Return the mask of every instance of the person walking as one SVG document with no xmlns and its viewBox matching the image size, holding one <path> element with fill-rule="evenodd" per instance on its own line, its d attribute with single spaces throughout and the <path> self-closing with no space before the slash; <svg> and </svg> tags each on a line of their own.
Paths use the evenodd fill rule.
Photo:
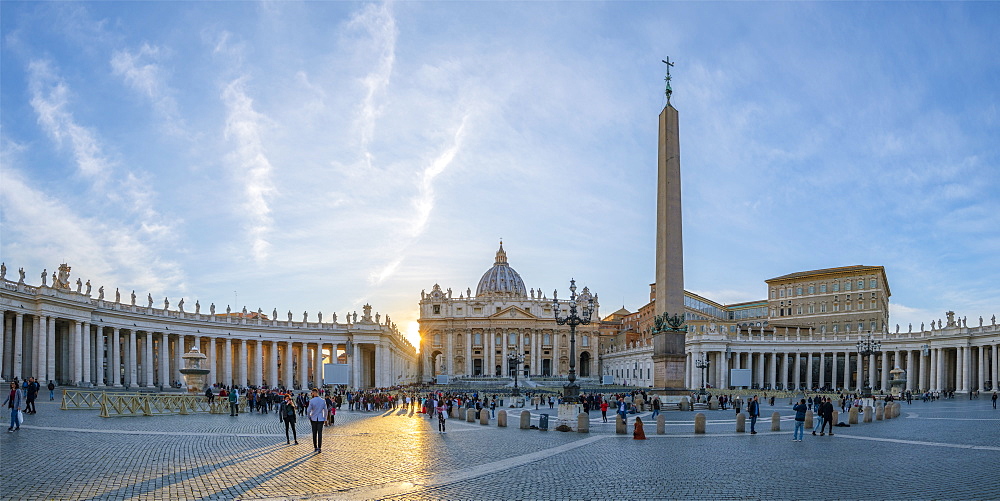
<svg viewBox="0 0 1000 501">
<path fill-rule="evenodd" d="M 238 416 L 239 392 L 234 386 L 228 395 L 228 400 L 230 408 L 230 416 Z"/>
<path fill-rule="evenodd" d="M 322 442 L 323 426 L 326 420 L 326 404 L 324 399 L 319 396 L 319 390 L 314 387 L 311 391 L 312 398 L 309 400 L 307 411 L 310 421 L 314 448 L 314 452 L 321 453 Z"/>
<path fill-rule="evenodd" d="M 994 391 L 991 398 L 992 400 L 992 404 L 994 409 L 997 409 L 997 405 L 998 395 L 996 391 Z"/>
<path fill-rule="evenodd" d="M 758 397 L 755 394 L 752 399 L 748 404 L 747 408 L 750 419 L 751 427 L 751 434 L 758 434 L 755 430 L 756 421 L 760 414 Z"/>
<path fill-rule="evenodd" d="M 31 377 L 27 382 L 26 397 L 26 407 L 24 412 L 27 414 L 36 414 L 37 412 L 34 403 L 38 393 L 39 388 L 39 384 L 35 378 Z"/>
<path fill-rule="evenodd" d="M 833 419 L 834 406 L 831 398 L 826 398 L 819 411 L 825 423 L 829 428 L 829 435 L 833 436 L 834 434 L 832 429 L 834 424 Z M 822 427 L 820 430 L 820 436 L 824 435 Z"/>
<path fill-rule="evenodd" d="M 795 411 L 795 422 L 793 434 L 793 441 L 801 442 L 804 434 L 804 425 L 806 412 L 808 408 L 806 401 L 803 397 L 797 405 L 793 406 L 793 410 Z"/>
<path fill-rule="evenodd" d="M 812 431 L 812 435 L 817 435 L 817 429 L 822 433 L 823 429 L 825 425 L 825 420 L 823 412 L 823 408 L 826 403 L 826 397 L 817 397 L 815 408 L 817 416 L 816 422 L 817 421 L 816 425 Z"/>
<path fill-rule="evenodd" d="M 607 411 L 609 407 L 607 400 L 602 399 L 600 406 L 603 422 L 606 423 L 608 422 L 607 415 Z"/>
<path fill-rule="evenodd" d="M 284 423 L 284 426 L 286 438 L 286 444 L 289 444 L 289 427 L 291 430 L 295 445 L 298 445 L 296 427 L 297 420 L 296 415 L 296 406 L 290 394 L 286 394 L 280 409 L 280 414 Z"/>
<path fill-rule="evenodd" d="M 54 401 L 54 392 L 55 386 L 54 381 L 50 380 L 47 386 L 47 388 L 49 391 L 50 401 Z"/>
<path fill-rule="evenodd" d="M 20 426 L 19 413 L 22 409 L 24 399 L 22 391 L 16 382 L 11 382 L 9 394 L 2 405 L 6 405 L 10 411 L 10 415 L 11 423 L 7 433 L 18 431 Z"/>
<path fill-rule="evenodd" d="M 652 403 L 653 412 L 652 413 L 652 419 L 656 420 L 656 418 L 660 413 L 661 407 L 660 400 L 658 396 L 653 396 Z"/>
<path fill-rule="evenodd" d="M 437 401 L 436 413 L 437 411 L 438 421 L 439 433 L 446 433 L 446 422 L 448 413 L 445 402 L 442 400 Z"/>
</svg>

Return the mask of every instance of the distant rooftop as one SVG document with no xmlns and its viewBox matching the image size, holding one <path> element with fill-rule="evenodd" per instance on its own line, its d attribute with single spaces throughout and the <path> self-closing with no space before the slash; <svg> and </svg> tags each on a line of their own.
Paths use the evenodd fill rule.
<svg viewBox="0 0 1000 501">
<path fill-rule="evenodd" d="M 769 279 L 764 282 L 770 282 L 780 280 L 794 279 L 812 276 L 839 273 L 847 273 L 871 270 L 884 272 L 883 266 L 852 265 L 854 266 L 848 266 L 822 269 L 807 271 L 797 272 Z"/>
</svg>

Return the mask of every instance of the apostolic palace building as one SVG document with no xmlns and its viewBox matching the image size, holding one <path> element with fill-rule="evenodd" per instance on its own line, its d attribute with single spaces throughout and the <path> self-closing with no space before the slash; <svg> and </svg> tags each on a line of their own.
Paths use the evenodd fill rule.
<svg viewBox="0 0 1000 501">
<path fill-rule="evenodd" d="M 2 332 L 0 374 L 3 379 L 35 377 L 43 383 L 50 380 L 62 385 L 144 388 L 181 387 L 182 354 L 194 348 L 207 355 L 208 381 L 225 385 L 301 388 L 336 383 L 358 388 L 383 387 L 416 381 L 416 350 L 387 318 L 371 315 L 371 306 L 365 305 L 360 319 L 355 311 L 339 323 L 334 313 L 332 321 L 324 322 L 321 315 L 311 320 L 305 312 L 297 322 L 289 311 L 286 320 L 279 320 L 274 310 L 270 318 L 260 311 L 215 313 L 214 304 L 207 315 L 196 302 L 194 312 L 184 310 L 183 298 L 172 310 L 167 299 L 159 307 L 148 294 L 146 304 L 136 304 L 135 292 L 124 303 L 116 289 L 114 301 L 105 297 L 103 286 L 93 295 L 90 284 L 77 280 L 75 289 L 69 284 L 69 266 L 63 265 L 48 286 L 43 272 L 41 286 L 26 285 L 22 269 L 18 281 L 7 280 L 5 264 L 0 275 L 0 304 Z M 343 381 L 323 380 L 325 364 L 340 364 Z"/>
</svg>

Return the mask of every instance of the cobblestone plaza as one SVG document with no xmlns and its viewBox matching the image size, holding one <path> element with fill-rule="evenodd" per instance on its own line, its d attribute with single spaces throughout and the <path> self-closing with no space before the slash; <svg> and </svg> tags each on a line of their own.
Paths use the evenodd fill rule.
<svg viewBox="0 0 1000 501">
<path fill-rule="evenodd" d="M 151 417 L 100 418 L 94 410 L 65 411 L 42 397 L 36 415 L 28 416 L 20 431 L 0 435 L 6 466 L 0 478 L 3 499 L 636 499 L 709 498 L 820 499 L 1000 499 L 1000 415 L 987 398 L 904 403 L 901 418 L 837 428 L 835 437 L 807 435 L 803 443 L 791 441 L 792 413 L 787 400 L 762 405 L 762 417 L 780 411 L 782 431 L 770 432 L 770 419 L 758 421 L 758 434 L 736 433 L 733 411 L 707 411 L 707 435 L 693 435 L 694 412 L 666 412 L 666 435 L 655 435 L 655 426 L 646 425 L 646 441 L 614 433 L 614 423 L 603 424 L 598 411 L 592 414 L 590 434 L 518 429 L 514 418 L 508 428 L 449 419 L 447 434 L 438 434 L 435 421 L 401 410 L 376 413 L 341 411 L 334 427 L 325 429 L 323 453 L 312 453 L 308 423 L 301 416 L 298 423 L 299 445 L 286 445 L 276 414 L 242 414 L 237 416 L 201 414 Z M 533 425 L 544 410 L 532 411 Z"/>
</svg>

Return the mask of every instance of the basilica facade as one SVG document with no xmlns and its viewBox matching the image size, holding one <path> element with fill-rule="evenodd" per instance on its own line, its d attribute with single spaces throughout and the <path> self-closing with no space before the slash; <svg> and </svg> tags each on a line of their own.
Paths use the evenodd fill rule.
<svg viewBox="0 0 1000 501">
<path fill-rule="evenodd" d="M 421 291 L 419 320 L 420 330 L 420 380 L 429 381 L 441 375 L 457 378 L 508 377 L 519 371 L 521 377 L 563 377 L 568 374 L 570 363 L 570 328 L 556 323 L 554 302 L 539 290 L 527 289 L 520 275 L 509 265 L 502 242 L 492 265 L 481 277 L 474 294 L 470 287 L 456 298 L 451 288 L 443 289 L 436 283 L 429 292 Z M 586 287 L 576 297 L 579 308 L 593 300 L 593 323 L 577 326 L 575 343 L 577 376 L 581 378 L 597 377 L 596 358 L 600 320 L 598 298 Z M 560 299 L 559 304 L 563 314 L 570 309 L 570 300 Z"/>
</svg>

